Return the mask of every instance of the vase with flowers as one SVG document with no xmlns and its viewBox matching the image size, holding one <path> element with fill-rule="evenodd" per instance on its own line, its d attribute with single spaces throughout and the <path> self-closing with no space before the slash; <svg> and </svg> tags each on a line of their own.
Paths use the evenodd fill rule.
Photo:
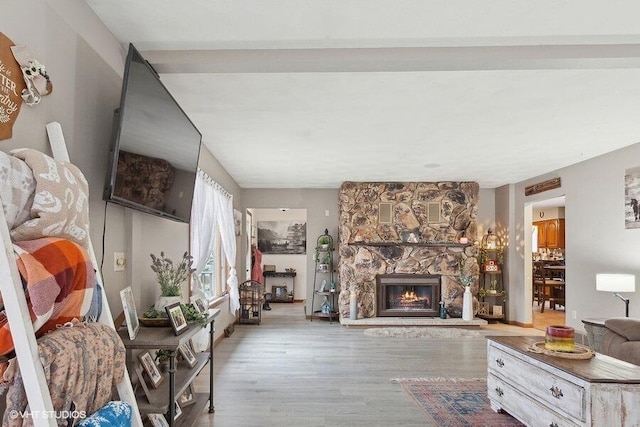
<svg viewBox="0 0 640 427">
<path fill-rule="evenodd" d="M 150 254 L 152 261 L 151 267 L 152 271 L 156 273 L 157 279 L 160 286 L 160 297 L 154 308 L 158 310 L 164 310 L 164 307 L 175 302 L 181 302 L 182 298 L 182 283 L 196 270 L 192 268 L 193 258 L 185 251 L 180 262 L 176 264 L 170 259 L 165 256 L 164 252 L 161 252 L 159 257 L 153 254 Z"/>
</svg>

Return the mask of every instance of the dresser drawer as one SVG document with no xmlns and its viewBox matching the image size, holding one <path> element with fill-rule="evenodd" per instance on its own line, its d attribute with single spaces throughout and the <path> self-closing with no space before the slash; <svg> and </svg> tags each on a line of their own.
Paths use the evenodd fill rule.
<svg viewBox="0 0 640 427">
<path fill-rule="evenodd" d="M 532 365 L 531 360 L 527 361 L 490 344 L 488 350 L 488 369 L 490 376 L 494 375 L 519 390 L 522 395 L 529 395 L 537 399 L 544 405 L 559 413 L 564 414 L 582 422 L 586 422 L 586 393 L 584 388 L 579 385 L 563 379 L 544 369 L 544 364 Z"/>
<path fill-rule="evenodd" d="M 513 387 L 502 378 L 489 374 L 487 379 L 488 395 L 494 409 L 498 407 L 513 415 L 516 414 L 520 421 L 531 427 L 547 427 L 551 426 L 566 427 L 577 427 L 584 424 L 577 424 L 549 408 L 532 399 L 521 391 Z"/>
</svg>

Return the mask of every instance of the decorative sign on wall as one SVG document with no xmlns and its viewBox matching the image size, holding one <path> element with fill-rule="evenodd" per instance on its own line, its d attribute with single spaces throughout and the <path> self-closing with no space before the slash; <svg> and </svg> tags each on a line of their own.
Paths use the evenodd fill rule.
<svg viewBox="0 0 640 427">
<path fill-rule="evenodd" d="M 561 180 L 558 176 L 558 178 L 551 179 L 546 181 L 529 186 L 525 187 L 525 196 L 528 196 L 536 194 L 561 187 Z"/>
<path fill-rule="evenodd" d="M 0 140 L 11 138 L 12 134 L 12 129 L 20 110 L 23 100 L 21 96 L 22 92 L 26 87 L 20 66 L 14 57 L 10 47 L 15 45 L 7 36 L 0 32 Z"/>
</svg>

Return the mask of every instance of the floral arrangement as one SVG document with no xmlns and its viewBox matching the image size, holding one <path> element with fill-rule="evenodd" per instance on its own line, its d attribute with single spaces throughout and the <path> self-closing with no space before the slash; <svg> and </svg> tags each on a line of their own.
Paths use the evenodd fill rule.
<svg viewBox="0 0 640 427">
<path fill-rule="evenodd" d="M 150 254 L 152 260 L 151 269 L 156 273 L 161 289 L 161 296 L 181 296 L 181 284 L 196 270 L 192 268 L 193 261 L 192 257 L 185 251 L 180 264 L 174 264 L 172 260 L 166 257 L 163 251 L 158 258 L 155 254 Z"/>
</svg>

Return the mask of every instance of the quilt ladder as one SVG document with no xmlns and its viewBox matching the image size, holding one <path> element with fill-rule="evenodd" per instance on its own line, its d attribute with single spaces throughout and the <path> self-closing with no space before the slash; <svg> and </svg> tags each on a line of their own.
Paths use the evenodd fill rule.
<svg viewBox="0 0 640 427">
<path fill-rule="evenodd" d="M 16 356 L 18 361 L 29 403 L 29 410 L 33 417 L 34 427 L 56 427 L 57 423 L 55 417 L 49 414 L 54 414 L 52 402 L 45 379 L 44 370 L 40 361 L 37 343 L 20 277 L 15 261 L 12 242 L 4 213 L 0 208 L 0 235 L 2 239 L 4 250 L 0 256 L 0 288 L 4 302 L 7 318 L 12 332 Z M 129 403 L 132 408 L 132 427 L 143 427 L 143 425 L 128 372 L 125 366 L 124 378 L 117 386 L 118 393 L 121 400 Z M 56 122 L 50 122 L 46 127 L 53 155 L 56 160 L 69 162 L 69 157 L 60 124 Z M 89 238 L 88 247 L 88 253 L 96 273 L 96 277 L 101 289 L 103 306 L 98 322 L 113 328 L 114 324 L 105 291 L 100 270 L 99 270 L 92 244 Z"/>
</svg>

